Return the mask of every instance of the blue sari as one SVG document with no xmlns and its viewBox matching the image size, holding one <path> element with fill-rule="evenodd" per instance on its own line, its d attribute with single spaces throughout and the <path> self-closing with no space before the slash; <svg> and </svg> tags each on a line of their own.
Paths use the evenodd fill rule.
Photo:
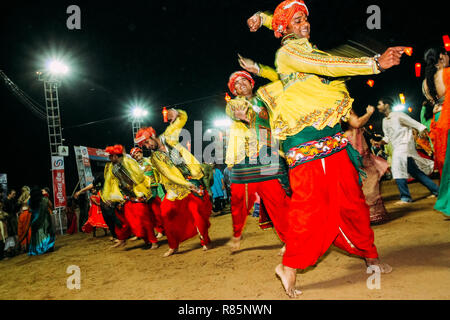
<svg viewBox="0 0 450 320">
<path fill-rule="evenodd" d="M 28 255 L 40 255 L 53 250 L 55 242 L 55 233 L 54 233 L 50 214 L 49 210 L 48 199 L 45 197 L 43 197 L 39 206 L 39 208 L 32 210 L 31 225 L 31 238 Z"/>
</svg>

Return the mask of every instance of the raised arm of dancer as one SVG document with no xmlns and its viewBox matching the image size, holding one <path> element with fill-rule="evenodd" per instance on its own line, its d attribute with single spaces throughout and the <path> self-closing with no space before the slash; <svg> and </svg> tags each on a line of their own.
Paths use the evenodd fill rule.
<svg viewBox="0 0 450 320">
<path fill-rule="evenodd" d="M 74 198 L 76 199 L 80 196 L 79 195 L 87 191 L 92 189 L 93 188 L 93 184 L 92 183 L 90 184 L 84 188 L 81 189 L 74 194 Z"/>
<path fill-rule="evenodd" d="M 248 58 L 245 58 L 238 54 L 239 58 L 238 61 L 241 67 L 248 71 L 249 72 L 254 74 L 260 77 L 266 78 L 272 82 L 279 80 L 279 78 L 278 74 L 275 69 L 265 65 L 257 63 L 252 60 Z"/>
<path fill-rule="evenodd" d="M 373 106 L 369 105 L 366 109 L 366 113 L 363 116 L 359 117 L 355 114 L 353 110 L 351 110 L 350 116 L 348 120 L 347 121 L 351 127 L 356 128 L 360 128 L 364 126 L 368 121 L 373 113 L 374 113 L 375 109 Z"/>
<path fill-rule="evenodd" d="M 187 114 L 184 110 L 178 109 L 169 109 L 168 119 L 171 120 L 171 124 L 167 128 L 163 134 L 166 140 L 169 145 L 173 146 L 179 143 L 179 136 L 182 129 L 186 123 L 188 118 Z"/>
<path fill-rule="evenodd" d="M 262 26 L 264 26 L 269 29 L 272 30 L 272 13 L 268 12 L 257 12 L 247 20 L 247 23 L 251 32 L 255 32 Z"/>
</svg>

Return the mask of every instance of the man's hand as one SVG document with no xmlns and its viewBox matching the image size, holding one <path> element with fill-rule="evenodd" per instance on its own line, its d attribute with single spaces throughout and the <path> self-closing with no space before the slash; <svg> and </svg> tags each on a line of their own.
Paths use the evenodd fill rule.
<svg viewBox="0 0 450 320">
<path fill-rule="evenodd" d="M 242 110 L 235 110 L 234 112 L 234 116 L 235 118 L 248 123 L 249 121 L 248 117 L 247 119 L 247 114 L 248 106 L 247 106 Z"/>
<path fill-rule="evenodd" d="M 250 32 L 255 32 L 260 28 L 262 24 L 262 20 L 260 15 L 258 14 L 260 13 L 256 13 L 247 20 L 247 24 L 249 28 Z"/>
<path fill-rule="evenodd" d="M 249 72 L 257 75 L 259 73 L 259 69 L 257 65 L 253 60 L 246 58 L 242 57 L 239 53 L 238 55 L 238 61 L 241 67 Z"/>
<path fill-rule="evenodd" d="M 168 110 L 167 119 L 170 120 L 171 125 L 174 121 L 175 121 L 179 114 L 178 111 L 172 108 Z"/>
<path fill-rule="evenodd" d="M 396 65 L 399 65 L 401 57 L 404 52 L 405 47 L 401 46 L 397 46 L 399 47 L 391 47 L 386 50 L 378 59 L 378 61 L 382 69 L 386 70 Z"/>
<path fill-rule="evenodd" d="M 372 115 L 375 111 L 375 107 L 371 105 L 368 105 L 366 109 L 366 113 L 370 115 Z"/>
<path fill-rule="evenodd" d="M 76 193 L 75 191 L 74 198 L 77 199 L 78 199 L 80 193 L 78 190 Z"/>
<path fill-rule="evenodd" d="M 442 111 L 442 105 L 438 104 L 436 104 L 433 109 L 433 114 L 435 114 Z"/>
<path fill-rule="evenodd" d="M 423 131 L 419 133 L 418 137 L 423 138 L 427 138 L 428 136 L 428 131 L 429 130 L 425 129 Z"/>
</svg>

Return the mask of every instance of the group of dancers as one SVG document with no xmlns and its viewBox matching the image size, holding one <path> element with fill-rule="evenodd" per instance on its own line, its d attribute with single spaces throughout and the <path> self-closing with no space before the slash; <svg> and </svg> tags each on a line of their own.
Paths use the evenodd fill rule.
<svg viewBox="0 0 450 320">
<path fill-rule="evenodd" d="M 275 37 L 283 39 L 275 58 L 276 70 L 239 56 L 239 63 L 245 70 L 236 71 L 229 77 L 228 88 L 235 97 L 227 101 L 226 113 L 232 119 L 225 162 L 231 169 L 231 209 L 233 234 L 228 244 L 232 251 L 239 250 L 246 219 L 258 193 L 261 200 L 261 210 L 270 220 L 281 242 L 282 263 L 276 266 L 275 271 L 288 297 L 295 297 L 302 292 L 295 287 L 297 269 L 304 269 L 315 264 L 332 244 L 351 254 L 361 257 L 367 266 L 375 266 L 383 273 L 391 273 L 392 267 L 380 261 L 370 223 L 384 218 L 379 213 L 382 206 L 380 193 L 371 196 L 372 203 L 367 203 L 362 185 L 368 174 L 364 169 L 375 170 L 379 180 L 387 168 L 378 170 L 371 167 L 377 160 L 368 156 L 367 146 L 356 151 L 352 130 L 361 128 L 376 109 L 368 106 L 366 115 L 359 117 L 352 111 L 352 102 L 343 77 L 378 74 L 399 64 L 405 47 L 390 47 L 383 54 L 372 57 L 351 58 L 334 56 L 319 49 L 310 43 L 309 10 L 302 0 L 285 0 L 278 5 L 273 14 L 258 12 L 247 20 L 251 32 L 264 26 L 274 31 Z M 117 241 L 116 247 L 124 246 L 131 234 L 144 240 L 147 248 L 158 249 L 158 240 L 164 233 L 170 246 L 164 257 L 176 253 L 181 242 L 198 235 L 203 250 L 211 249 L 211 240 L 208 233 L 212 206 L 208 192 L 202 181 L 203 174 L 200 162 L 179 143 L 179 134 L 187 120 L 186 111 L 170 109 L 167 116 L 170 123 L 164 133 L 158 136 L 152 127 L 141 128 L 136 134 L 135 143 L 140 147 L 133 148 L 128 156 L 121 144 L 105 148 L 111 161 L 105 167 L 104 175 L 76 194 L 95 188 L 99 193 L 99 204 L 106 224 Z M 269 79 L 270 83 L 257 89 L 252 74 Z M 412 159 L 407 158 L 397 166 L 406 166 L 409 173 Z M 142 148 L 148 149 L 151 155 L 145 159 Z M 396 181 L 403 192 L 405 181 Z"/>
</svg>

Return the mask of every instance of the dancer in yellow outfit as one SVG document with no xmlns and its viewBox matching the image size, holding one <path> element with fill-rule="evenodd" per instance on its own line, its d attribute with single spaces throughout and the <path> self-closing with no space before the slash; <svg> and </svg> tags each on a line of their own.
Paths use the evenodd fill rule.
<svg viewBox="0 0 450 320">
<path fill-rule="evenodd" d="M 152 196 L 149 179 L 134 159 L 124 153 L 124 148 L 120 145 L 116 145 L 105 148 L 105 150 L 109 155 L 111 161 L 105 166 L 104 175 L 104 183 L 101 195 L 102 200 L 108 205 L 116 207 L 116 215 L 121 223 L 121 227 L 116 226 L 115 231 L 119 240 L 115 247 L 123 246 L 132 233 L 145 241 L 145 249 L 155 249 L 158 247 L 157 240 L 154 233 L 154 219 L 152 219 L 150 208 L 147 202 Z"/>
<path fill-rule="evenodd" d="M 151 152 L 150 160 L 154 169 L 159 173 L 160 182 L 167 192 L 161 204 L 161 214 L 164 228 L 169 244 L 169 249 L 163 256 L 169 256 L 176 252 L 180 243 L 198 234 L 204 250 L 209 250 L 210 239 L 208 234 L 209 218 L 212 208 L 209 196 L 201 181 L 203 174 L 201 165 L 195 157 L 179 143 L 179 135 L 187 120 L 187 115 L 185 111 L 181 110 L 169 109 L 168 118 L 172 122 L 162 135 L 157 136 L 155 130 L 151 127 L 140 129 L 136 135 L 135 142 L 148 148 Z"/>
<path fill-rule="evenodd" d="M 373 57 L 351 58 L 334 56 L 319 50 L 309 42 L 310 35 L 309 12 L 304 2 L 300 0 L 286 0 L 278 5 L 272 19 L 267 14 L 259 13 L 247 20 L 251 31 L 256 31 L 262 24 L 273 28 L 276 37 L 283 36 L 282 45 L 277 52 L 275 62 L 280 80 L 257 90 L 259 95 L 269 107 L 271 111 L 271 125 L 273 135 L 282 141 L 282 148 L 285 153 L 289 167 L 289 175 L 292 192 L 290 209 L 287 214 L 288 228 L 286 235 L 286 248 L 282 264 L 278 265 L 275 271 L 288 295 L 294 297 L 301 292 L 295 289 L 296 269 L 304 269 L 315 264 L 332 244 L 352 254 L 358 255 L 365 259 L 367 266 L 377 267 L 382 272 L 390 272 L 392 268 L 379 262 L 373 232 L 370 227 L 369 209 L 359 184 L 357 171 L 351 160 L 353 151 L 342 131 L 339 123 L 349 119 L 353 101 L 350 97 L 345 85 L 344 76 L 375 74 L 398 64 L 405 47 L 389 48 L 383 55 Z"/>
</svg>

